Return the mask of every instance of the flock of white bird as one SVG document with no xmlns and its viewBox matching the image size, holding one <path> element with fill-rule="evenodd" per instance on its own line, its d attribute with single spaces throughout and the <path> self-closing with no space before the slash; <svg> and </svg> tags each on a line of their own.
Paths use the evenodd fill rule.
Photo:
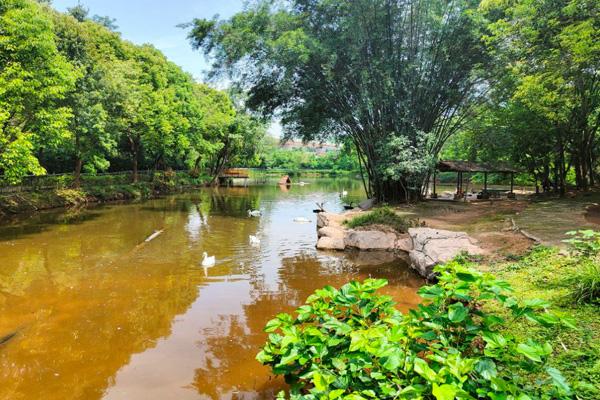
<svg viewBox="0 0 600 400">
<path fill-rule="evenodd" d="M 203 259 L 201 264 L 205 269 L 206 274 L 206 268 L 214 266 L 216 264 L 216 260 L 215 256 L 210 256 L 205 252 L 203 252 Z M 259 237 L 254 235 L 249 235 L 249 242 L 251 246 L 255 247 L 259 247 L 261 242 Z M 247 212 L 249 217 L 262 217 L 262 210 L 248 210 Z M 292 220 L 297 223 L 309 223 L 312 221 L 307 218 L 303 217 L 297 217 Z M 348 197 L 348 192 L 343 188 L 341 194 L 340 192 L 340 197 Z M 155 235 L 158 236 L 159 232 Z M 302 181 L 301 184 L 305 184 Z"/>
<path fill-rule="evenodd" d="M 203 258 L 201 264 L 201 266 L 205 268 L 205 274 L 206 272 L 206 268 L 214 266 L 216 263 L 216 256 L 208 256 L 207 252 L 203 252 Z M 253 247 L 260 247 L 261 241 L 259 237 L 255 235 L 249 235 L 249 244 Z M 262 217 L 262 210 L 248 210 L 247 213 L 249 217 Z M 310 219 L 303 217 L 297 217 L 292 220 L 297 223 L 310 223 L 311 221 Z"/>
</svg>

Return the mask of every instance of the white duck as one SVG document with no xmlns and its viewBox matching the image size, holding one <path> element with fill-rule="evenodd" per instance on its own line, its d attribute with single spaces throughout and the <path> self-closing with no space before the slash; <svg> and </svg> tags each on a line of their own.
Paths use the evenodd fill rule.
<svg viewBox="0 0 600 400">
<path fill-rule="evenodd" d="M 304 217 L 297 217 L 292 221 L 299 223 L 307 223 L 311 222 L 310 220 Z"/>
<path fill-rule="evenodd" d="M 347 191 L 344 189 L 343 188 L 341 194 L 340 192 L 340 197 L 344 197 L 348 196 L 348 191 Z"/>
<path fill-rule="evenodd" d="M 259 210 L 248 210 L 248 216 L 251 217 L 260 217 L 262 214 L 263 213 Z"/>
<path fill-rule="evenodd" d="M 209 267 L 214 266 L 216 261 L 215 256 L 210 256 L 210 258 L 206 252 L 203 252 L 203 259 L 201 265 L 204 267 Z"/>
<path fill-rule="evenodd" d="M 252 246 L 260 246 L 260 240 L 257 236 L 251 235 L 249 235 L 249 241 Z"/>
</svg>

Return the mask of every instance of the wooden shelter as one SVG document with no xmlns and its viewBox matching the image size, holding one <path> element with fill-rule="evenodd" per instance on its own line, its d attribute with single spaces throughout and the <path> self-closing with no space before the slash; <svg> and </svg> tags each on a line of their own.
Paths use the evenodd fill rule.
<svg viewBox="0 0 600 400">
<path fill-rule="evenodd" d="M 233 186 L 247 186 L 250 177 L 249 173 L 249 169 L 245 168 L 228 168 L 223 170 L 223 171 L 218 177 L 220 185 Z"/>
<path fill-rule="evenodd" d="M 514 198 L 514 174 L 518 171 L 505 163 L 490 163 L 464 161 L 444 160 L 438 162 L 433 177 L 433 189 L 432 198 L 437 198 L 436 187 L 436 175 L 437 171 L 444 172 L 457 172 L 457 182 L 455 199 L 464 197 L 463 186 L 463 173 L 483 173 L 484 177 L 484 187 L 480 196 L 484 199 L 489 198 L 488 183 L 488 173 L 501 173 L 510 174 L 510 191 L 508 195 L 509 198 Z"/>
</svg>

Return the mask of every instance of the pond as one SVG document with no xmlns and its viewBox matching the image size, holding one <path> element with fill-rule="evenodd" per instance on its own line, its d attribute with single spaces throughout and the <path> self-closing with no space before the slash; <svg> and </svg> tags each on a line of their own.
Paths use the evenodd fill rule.
<svg viewBox="0 0 600 400">
<path fill-rule="evenodd" d="M 351 280 L 370 277 L 387 278 L 391 284 L 384 290 L 395 298 L 404 312 L 419 301 L 415 291 L 423 283 L 403 262 L 391 259 L 389 254 L 364 254 L 322 253 L 315 250 L 315 202 L 323 202 L 330 211 L 340 211 L 343 205 L 338 195 L 344 188 L 355 201 L 363 195 L 358 180 L 310 180 L 306 186 L 293 185 L 287 192 L 272 184 L 258 187 L 205 190 L 138 203 L 99 206 L 76 212 L 50 212 L 2 224 L 0 231 L 0 337 L 6 340 L 0 347 L 0 399 L 26 399 L 270 399 L 286 385 L 253 359 L 266 337 L 261 328 L 277 313 L 296 309 L 312 291 L 327 284 L 339 286 Z M 216 256 L 216 266 L 205 268 L 200 266 L 203 252 Z M 247 209 L 262 209 L 262 218 L 248 217 Z M 249 234 L 260 237 L 260 247 L 249 245 Z M 149 243 L 144 240 L 158 229 L 164 231 Z M 293 223 L 295 217 L 310 218 L 312 223 Z"/>
</svg>

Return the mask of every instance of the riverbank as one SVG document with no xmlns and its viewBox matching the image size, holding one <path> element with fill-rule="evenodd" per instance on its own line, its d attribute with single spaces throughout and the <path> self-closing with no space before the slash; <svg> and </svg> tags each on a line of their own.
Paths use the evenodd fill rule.
<svg viewBox="0 0 600 400">
<path fill-rule="evenodd" d="M 178 174 L 173 176 L 165 175 L 157 175 L 153 180 L 146 182 L 111 184 L 104 184 L 99 178 L 94 185 L 88 185 L 77 188 L 65 187 L 40 191 L 25 191 L 0 195 L 0 218 L 12 215 L 33 213 L 39 211 L 62 208 L 76 208 L 91 204 L 121 201 L 130 201 L 150 199 L 163 195 L 180 192 L 203 186 L 204 181 L 200 178 L 189 177 L 182 177 Z"/>
</svg>

